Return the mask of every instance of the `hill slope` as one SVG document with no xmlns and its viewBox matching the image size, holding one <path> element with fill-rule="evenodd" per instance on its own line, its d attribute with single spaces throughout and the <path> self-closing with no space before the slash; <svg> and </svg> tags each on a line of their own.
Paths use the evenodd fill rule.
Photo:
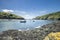
<svg viewBox="0 0 60 40">
<path fill-rule="evenodd" d="M 56 12 L 48 14 L 42 16 L 38 16 L 35 18 L 33 19 L 37 19 L 41 20 L 39 19 L 44 20 L 60 20 L 60 11 L 58 12 Z"/>
<path fill-rule="evenodd" d="M 25 19 L 23 17 L 13 14 L 4 12 L 0 12 L 0 19 Z"/>
</svg>

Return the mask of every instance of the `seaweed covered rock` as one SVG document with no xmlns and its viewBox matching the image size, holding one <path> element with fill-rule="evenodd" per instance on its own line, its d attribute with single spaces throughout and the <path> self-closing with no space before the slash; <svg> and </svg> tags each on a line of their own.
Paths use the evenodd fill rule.
<svg viewBox="0 0 60 40">
<path fill-rule="evenodd" d="M 56 33 L 51 32 L 53 33 L 48 34 L 48 36 L 46 36 L 44 40 L 60 40 L 60 32 L 54 32 Z"/>
</svg>

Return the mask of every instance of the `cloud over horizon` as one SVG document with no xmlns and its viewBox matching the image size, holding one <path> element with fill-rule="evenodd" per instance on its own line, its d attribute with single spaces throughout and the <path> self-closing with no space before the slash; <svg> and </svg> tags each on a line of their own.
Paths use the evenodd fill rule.
<svg viewBox="0 0 60 40">
<path fill-rule="evenodd" d="M 3 12 L 14 12 L 14 10 L 2 9 Z"/>
</svg>

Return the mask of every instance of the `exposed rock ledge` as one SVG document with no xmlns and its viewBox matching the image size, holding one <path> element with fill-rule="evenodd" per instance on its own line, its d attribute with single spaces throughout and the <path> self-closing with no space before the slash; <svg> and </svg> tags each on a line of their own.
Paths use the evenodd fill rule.
<svg viewBox="0 0 60 40">
<path fill-rule="evenodd" d="M 16 30 L 12 30 L 4 31 L 0 33 L 0 40 L 43 40 L 45 37 L 46 36 L 50 33 L 53 32 L 60 32 L 60 22 L 56 22 L 51 24 L 50 24 L 42 26 L 42 27 L 34 29 L 34 30 L 21 31 Z"/>
</svg>

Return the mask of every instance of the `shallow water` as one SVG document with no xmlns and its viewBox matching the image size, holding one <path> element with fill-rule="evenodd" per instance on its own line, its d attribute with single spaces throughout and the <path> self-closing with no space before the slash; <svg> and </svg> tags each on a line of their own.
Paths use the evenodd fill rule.
<svg viewBox="0 0 60 40">
<path fill-rule="evenodd" d="M 0 19 L 0 31 L 4 31 L 13 29 L 20 30 L 29 30 L 41 27 L 42 26 L 53 22 L 55 21 L 49 20 L 26 20 L 26 23 L 20 23 L 21 20 L 10 20 L 12 19 L 8 20 L 4 19 Z"/>
</svg>

